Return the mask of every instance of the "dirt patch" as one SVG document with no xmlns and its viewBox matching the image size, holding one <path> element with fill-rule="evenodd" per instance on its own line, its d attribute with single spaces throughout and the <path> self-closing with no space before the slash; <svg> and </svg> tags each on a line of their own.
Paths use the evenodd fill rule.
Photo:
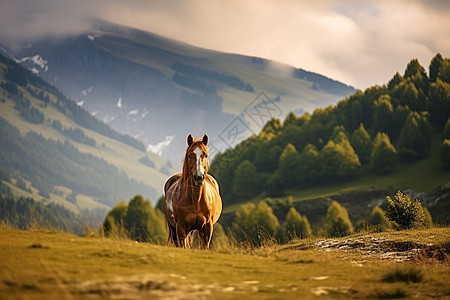
<svg viewBox="0 0 450 300">
<path fill-rule="evenodd" d="M 363 237 L 347 239 L 342 241 L 330 239 L 319 241 L 316 244 L 320 251 L 341 251 L 358 253 L 369 256 L 373 258 L 383 259 L 387 259 L 398 262 L 416 260 L 428 260 L 449 263 L 450 243 L 440 244 L 442 245 L 425 244 L 409 241 L 402 241 L 370 236 L 363 236 Z"/>
</svg>

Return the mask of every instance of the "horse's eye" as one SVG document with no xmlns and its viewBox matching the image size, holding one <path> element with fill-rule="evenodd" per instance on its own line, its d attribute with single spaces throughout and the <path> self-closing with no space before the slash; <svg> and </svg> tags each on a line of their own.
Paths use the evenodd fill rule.
<svg viewBox="0 0 450 300">
<path fill-rule="evenodd" d="M 204 157 L 207 158 L 209 156 L 206 154 L 204 154 Z"/>
</svg>

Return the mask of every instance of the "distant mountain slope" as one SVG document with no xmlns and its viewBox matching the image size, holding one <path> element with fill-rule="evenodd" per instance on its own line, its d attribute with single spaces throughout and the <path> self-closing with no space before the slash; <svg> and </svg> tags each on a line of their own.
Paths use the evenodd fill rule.
<svg viewBox="0 0 450 300">
<path fill-rule="evenodd" d="M 177 163 L 183 154 L 186 134 L 202 135 L 205 131 L 219 151 L 230 144 L 220 135 L 238 115 L 250 130 L 246 134 L 261 130 L 258 124 L 254 124 L 244 111 L 262 91 L 271 99 L 277 99 L 277 117 L 283 117 L 290 111 L 301 112 L 310 111 L 317 107 L 334 103 L 355 91 L 353 88 L 320 75 L 259 58 L 217 52 L 195 47 L 146 32 L 97 21 L 93 23 L 90 31 L 80 35 L 59 39 L 45 39 L 29 44 L 18 51 L 6 51 L 19 62 L 60 89 L 99 119 L 107 123 L 119 132 L 131 135 Z"/>
<path fill-rule="evenodd" d="M 24 68 L 0 55 L 0 179 L 8 184 L 16 194 L 54 201 L 76 211 L 84 208 L 109 207 L 121 200 L 128 200 L 136 194 L 141 194 L 155 201 L 162 191 L 162 186 L 167 176 L 174 171 L 169 163 L 157 155 L 146 153 L 144 145 L 133 138 L 117 132 L 93 117 L 85 110 L 66 97 L 58 90 Z"/>
</svg>

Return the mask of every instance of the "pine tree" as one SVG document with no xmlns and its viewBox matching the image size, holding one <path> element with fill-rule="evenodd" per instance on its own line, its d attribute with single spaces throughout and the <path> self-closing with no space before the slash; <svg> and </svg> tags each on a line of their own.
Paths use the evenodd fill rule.
<svg viewBox="0 0 450 300">
<path fill-rule="evenodd" d="M 450 59 L 446 58 L 443 62 L 439 70 L 438 77 L 440 79 L 445 82 L 450 84 Z"/>
<path fill-rule="evenodd" d="M 439 53 L 437 53 L 433 58 L 430 63 L 429 70 L 429 75 L 430 73 L 429 79 L 431 83 L 436 82 L 436 81 L 438 77 L 439 71 L 441 67 L 444 62 L 444 60 L 441 54 Z"/>
<path fill-rule="evenodd" d="M 417 106 L 410 106 L 411 110 L 422 111 L 427 109 L 427 99 L 426 95 L 428 94 L 429 84 L 429 80 L 425 69 L 422 67 L 417 59 L 413 59 L 408 64 L 406 68 L 404 78 L 408 81 L 412 82 L 417 90 L 418 98 Z"/>
</svg>

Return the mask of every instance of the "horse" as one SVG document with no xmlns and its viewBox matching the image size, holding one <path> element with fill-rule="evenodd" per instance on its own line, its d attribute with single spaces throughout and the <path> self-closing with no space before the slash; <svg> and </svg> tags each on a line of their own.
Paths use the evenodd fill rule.
<svg viewBox="0 0 450 300">
<path fill-rule="evenodd" d="M 178 247 L 186 248 L 190 247 L 190 237 L 192 232 L 197 230 L 203 243 L 202 248 L 209 249 L 213 230 L 213 226 L 218 220 L 222 211 L 222 200 L 220 196 L 218 183 L 211 175 L 207 174 L 209 169 L 208 160 L 208 137 L 205 133 L 202 139 L 194 139 L 190 133 L 187 138 L 187 142 L 188 146 L 184 158 L 182 172 L 171 176 L 166 182 L 164 186 L 164 192 L 165 194 L 163 206 L 165 217 L 166 226 L 169 232 L 167 244 L 173 244 Z"/>
</svg>

